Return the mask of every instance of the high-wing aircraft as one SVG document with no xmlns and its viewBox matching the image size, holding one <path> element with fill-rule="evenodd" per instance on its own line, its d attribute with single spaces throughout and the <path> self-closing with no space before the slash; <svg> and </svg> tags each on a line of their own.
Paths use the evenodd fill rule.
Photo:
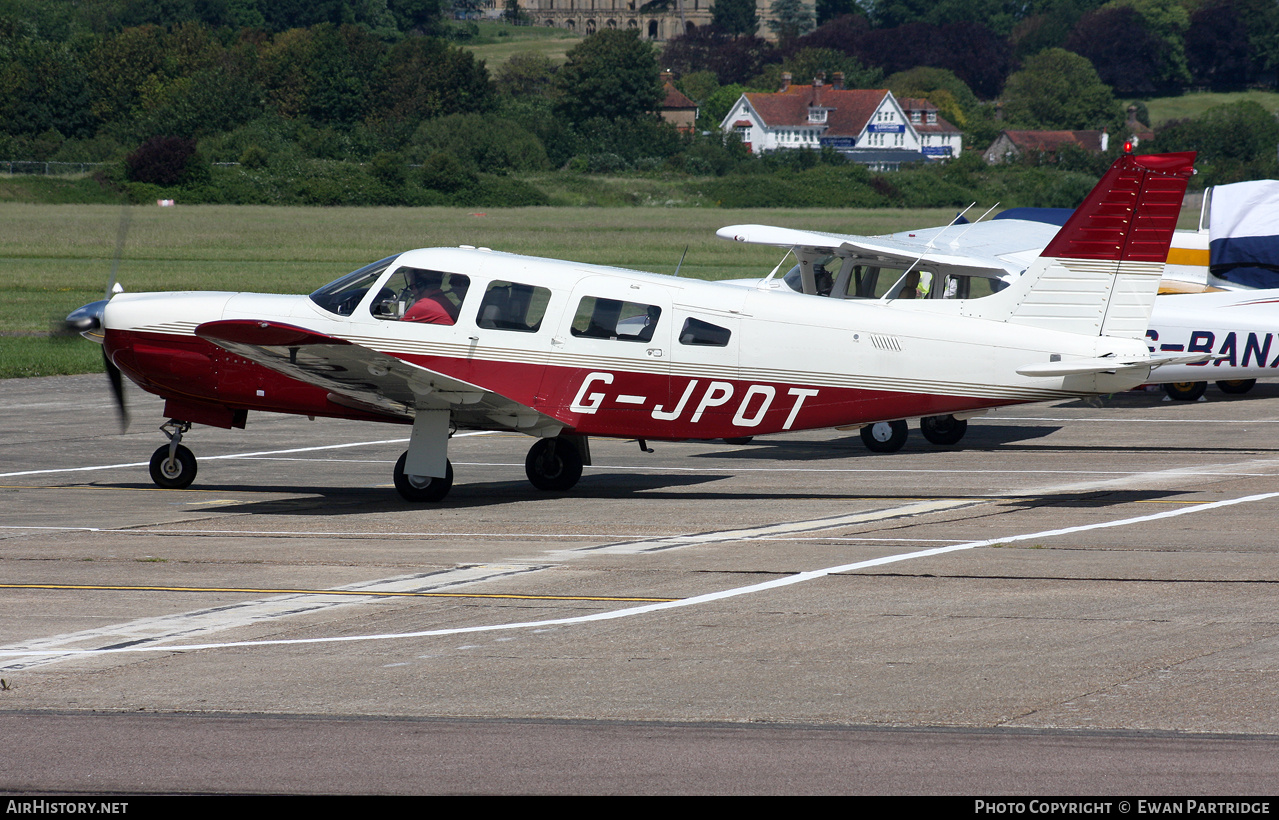
<svg viewBox="0 0 1279 820">
<path fill-rule="evenodd" d="M 716 235 L 729 240 L 787 248 L 798 261 L 783 277 L 735 280 L 731 284 L 777 292 L 790 291 L 842 300 L 875 300 L 900 310 L 969 315 L 975 305 L 988 304 L 981 297 L 1000 292 L 1018 282 L 1034 260 L 1045 253 L 1076 213 L 1071 209 L 1016 209 L 1007 211 L 992 220 L 973 223 L 959 220 L 949 225 L 873 237 L 834 234 L 757 225 L 736 225 L 723 228 Z M 978 408 L 961 413 L 919 417 L 921 433 L 932 443 L 949 446 L 963 439 L 969 419 L 987 411 Z M 866 446 L 874 452 L 894 452 L 906 443 L 906 419 L 856 425 Z M 1179 362 L 1159 374 L 1201 374 L 1210 357 L 1201 333 L 1194 335 L 1195 345 L 1169 343 L 1158 349 L 1158 354 L 1200 353 L 1194 362 Z M 1189 308 L 1192 316 L 1198 295 L 1183 302 L 1163 297 L 1155 301 L 1153 324 L 1163 311 L 1174 324 L 1183 315 L 1171 306 Z M 1106 334 L 1133 332 L 1110 327 L 1119 317 L 1112 311 L 1121 305 L 1107 291 L 1090 294 L 1086 299 L 1109 299 Z M 1222 381 L 1223 390 L 1246 390 L 1252 382 Z M 1197 241 L 1197 232 L 1174 231 L 1173 237 L 1188 235 Z M 1088 328 L 1076 325 L 1070 329 L 1088 333 Z M 1161 293 L 1168 287 L 1166 278 L 1159 285 Z M 1219 378 L 1239 379 L 1223 371 Z M 1165 247 L 1168 260 L 1173 251 Z"/>
<path fill-rule="evenodd" d="M 856 304 L 773 291 L 468 248 L 410 250 L 370 264 L 303 297 L 221 292 L 121 294 L 80 309 L 67 320 L 102 343 L 109 373 L 120 373 L 164 400 L 168 441 L 151 456 L 151 476 L 160 487 L 184 488 L 196 477 L 196 459 L 181 442 L 193 424 L 244 428 L 250 410 L 411 424 L 410 444 L 393 469 L 396 489 L 409 501 L 436 501 L 448 494 L 454 475 L 446 453 L 451 432 L 458 429 L 521 431 L 537 439 L 526 457 L 526 475 L 538 489 L 562 491 L 573 487 L 590 458 L 590 436 L 666 440 L 739 438 L 768 433 L 970 413 L 1002 405 L 1113 392 L 1146 382 L 1153 366 L 1204 359 L 1204 354 L 1153 354 L 1142 339 L 1194 155 L 1122 156 L 1042 252 L 1016 260 L 952 248 L 939 236 L 915 267 L 945 279 L 952 270 L 978 275 L 1021 265 L 1026 273 L 986 298 L 939 300 L 896 298 Z M 910 250 L 870 239 L 849 250 L 860 262 L 917 259 Z"/>
<path fill-rule="evenodd" d="M 1210 380 L 1226 394 L 1248 393 L 1258 379 L 1279 376 L 1279 344 L 1271 357 L 1279 298 L 1279 180 L 1260 180 L 1211 187 L 1205 191 L 1198 230 L 1175 230 L 1147 335 L 1153 353 L 1198 352 L 1214 354 L 1210 360 L 1170 366 L 1159 371 L 1164 391 L 1174 399 L 1189 401 L 1202 397 Z M 968 252 L 995 256 L 1005 263 L 1003 272 L 996 266 L 972 279 L 955 268 L 942 287 L 932 287 L 933 273 L 921 273 L 917 293 L 932 298 L 954 298 L 997 289 L 1018 276 L 1027 259 L 1034 257 L 1071 215 L 1074 209 L 1012 208 L 1001 213 L 988 223 L 905 232 L 887 238 L 913 246 L 945 234 L 947 242 Z M 869 298 L 883 295 L 897 285 L 902 270 L 863 268 L 847 285 L 855 294 L 833 286 L 826 268 L 839 252 L 838 236 L 821 234 L 792 236 L 800 262 L 782 280 L 795 291 Z M 738 231 L 759 241 L 777 240 L 776 229 L 736 225 L 719 233 L 726 238 L 739 238 Z M 955 443 L 938 439 L 954 435 L 958 426 L 948 420 L 947 433 L 938 433 L 938 420 L 922 419 L 922 432 L 936 443 Z M 816 263 L 817 278 L 804 283 L 804 256 Z M 884 435 L 885 425 L 863 432 L 873 450 L 878 444 L 870 434 Z"/>
</svg>

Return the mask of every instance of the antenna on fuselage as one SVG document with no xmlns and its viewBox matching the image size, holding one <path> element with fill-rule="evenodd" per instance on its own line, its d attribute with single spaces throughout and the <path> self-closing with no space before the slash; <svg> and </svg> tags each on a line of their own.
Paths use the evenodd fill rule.
<svg viewBox="0 0 1279 820">
<path fill-rule="evenodd" d="M 678 277 L 684 260 L 686 256 L 689 247 L 687 244 L 682 254 L 674 274 L 675 277 Z"/>
</svg>

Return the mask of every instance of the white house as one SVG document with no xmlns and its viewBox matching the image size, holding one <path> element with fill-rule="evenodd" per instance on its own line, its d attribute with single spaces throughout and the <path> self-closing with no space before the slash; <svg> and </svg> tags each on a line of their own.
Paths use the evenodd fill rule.
<svg viewBox="0 0 1279 820">
<path fill-rule="evenodd" d="M 878 167 L 959 155 L 963 139 L 958 129 L 937 115 L 937 108 L 925 100 L 896 100 L 889 90 L 844 89 L 842 76 L 836 73 L 833 84 L 826 84 L 820 75 L 811 85 L 791 85 L 789 74 L 783 74 L 783 87 L 776 93 L 743 93 L 720 124 L 724 133 L 736 133 L 754 153 L 801 148 L 817 149 L 827 145 L 847 155 L 851 160 Z"/>
</svg>

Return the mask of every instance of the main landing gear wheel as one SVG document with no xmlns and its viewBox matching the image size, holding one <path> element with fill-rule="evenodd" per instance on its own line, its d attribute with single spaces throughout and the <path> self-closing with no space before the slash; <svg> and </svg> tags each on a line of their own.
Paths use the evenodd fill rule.
<svg viewBox="0 0 1279 820">
<path fill-rule="evenodd" d="M 1170 398 L 1180 401 L 1196 401 L 1205 393 L 1207 382 L 1182 382 L 1178 383 L 1166 383 L 1161 386 Z"/>
<path fill-rule="evenodd" d="M 752 436 L 747 436 L 743 437 L 738 437 L 724 438 L 723 441 L 728 444 L 733 445 L 745 445 L 751 443 L 754 437 Z"/>
<path fill-rule="evenodd" d="M 454 478 L 451 462 L 446 459 L 446 475 L 442 477 L 419 476 L 406 474 L 405 469 L 407 450 L 398 460 L 394 469 L 394 481 L 396 489 L 405 500 L 412 502 L 435 502 L 443 499 L 450 491 Z"/>
<path fill-rule="evenodd" d="M 1223 392 L 1228 394 L 1239 395 L 1249 392 L 1256 385 L 1256 379 L 1246 379 L 1242 380 L 1231 380 L 1217 381 L 1216 386 Z"/>
<path fill-rule="evenodd" d="M 525 463 L 527 477 L 536 488 L 546 491 L 568 491 L 580 480 L 583 468 L 582 457 L 576 446 L 571 441 L 554 438 L 548 438 L 537 441 L 529 450 Z"/>
<path fill-rule="evenodd" d="M 197 461 L 192 452 L 183 445 L 177 445 L 171 457 L 170 452 L 170 445 L 166 444 L 157 449 L 151 458 L 149 467 L 152 480 L 157 486 L 167 489 L 184 489 L 193 482 L 197 472 Z"/>
<path fill-rule="evenodd" d="M 935 445 L 955 445 L 964 437 L 968 425 L 967 420 L 957 419 L 952 415 L 940 415 L 920 418 L 920 429 L 926 440 Z"/>
<path fill-rule="evenodd" d="M 904 445 L 907 439 L 908 431 L 907 423 L 903 420 L 874 423 L 861 428 L 860 435 L 866 447 L 873 452 L 880 453 L 891 453 L 900 450 Z"/>
</svg>

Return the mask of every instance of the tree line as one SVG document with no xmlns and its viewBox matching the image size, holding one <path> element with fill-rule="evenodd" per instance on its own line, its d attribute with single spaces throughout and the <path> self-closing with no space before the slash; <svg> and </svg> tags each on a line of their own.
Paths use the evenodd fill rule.
<svg viewBox="0 0 1279 820">
<path fill-rule="evenodd" d="M 535 52 L 517 54 L 493 73 L 456 42 L 474 33 L 474 24 L 451 22 L 442 0 L 162 0 L 84 0 L 76 4 L 0 0 L 0 158 L 111 163 L 100 180 L 142 200 L 176 184 L 187 201 L 336 204 L 545 204 L 548 200 L 527 175 L 546 172 L 667 174 L 725 179 L 697 184 L 700 201 L 746 204 L 763 174 L 777 176 L 776 192 L 790 191 L 798 171 L 842 203 L 939 205 L 1009 183 L 997 172 L 968 163 L 941 186 L 939 169 L 916 169 L 928 185 L 868 174 L 832 151 L 755 158 L 716 127 L 743 90 L 775 91 L 784 71 L 800 82 L 841 71 L 848 87 L 890 88 L 899 96 L 926 97 L 964 132 L 968 148 L 985 148 L 1004 127 L 1122 130 L 1124 115 L 1114 87 L 1092 59 L 1067 46 L 1101 42 L 1083 35 L 1114 14 L 1176 48 L 1184 73 L 1154 59 L 1143 76 L 1202 78 L 1211 88 L 1273 82 L 1269 40 L 1271 4 L 1226 0 L 1190 7 L 1173 0 L 1051 0 L 1013 4 L 984 0 L 878 0 L 870 11 L 847 0 L 821 0 L 815 20 L 798 4 L 777 18 L 783 24 L 776 44 L 755 36 L 754 2 L 718 0 L 714 25 L 672 40 L 661 50 L 630 32 L 604 30 L 574 45 L 562 67 Z M 1260 106 L 1243 105 L 1161 129 L 1153 149 L 1204 151 L 1207 184 L 1274 175 L 1279 126 Z M 702 106 L 698 133 L 679 133 L 654 115 L 663 97 L 660 68 L 676 70 L 679 87 Z M 1099 173 L 1108 158 L 1069 152 L 1023 160 L 1027 168 L 1052 164 L 1085 177 Z M 1199 44 L 1212 31 L 1222 47 L 1210 66 Z M 1031 174 L 1024 197 L 1045 193 L 1042 179 Z M 1120 25 L 1132 44 L 1147 42 Z"/>
<path fill-rule="evenodd" d="M 810 46 L 834 48 L 888 74 L 918 66 L 950 68 L 983 99 L 994 99 L 1007 77 L 1022 61 L 1048 49 L 1062 48 L 1088 59 L 1105 83 L 1121 96 L 1170 95 L 1189 89 L 1230 90 L 1252 85 L 1274 86 L 1279 68 L 1279 6 L 1269 0 L 817 0 L 815 16 L 787 0 L 774 0 L 772 29 L 781 35 L 783 52 Z M 758 33 L 753 0 L 717 0 L 714 12 L 718 29 L 732 35 Z"/>
</svg>

